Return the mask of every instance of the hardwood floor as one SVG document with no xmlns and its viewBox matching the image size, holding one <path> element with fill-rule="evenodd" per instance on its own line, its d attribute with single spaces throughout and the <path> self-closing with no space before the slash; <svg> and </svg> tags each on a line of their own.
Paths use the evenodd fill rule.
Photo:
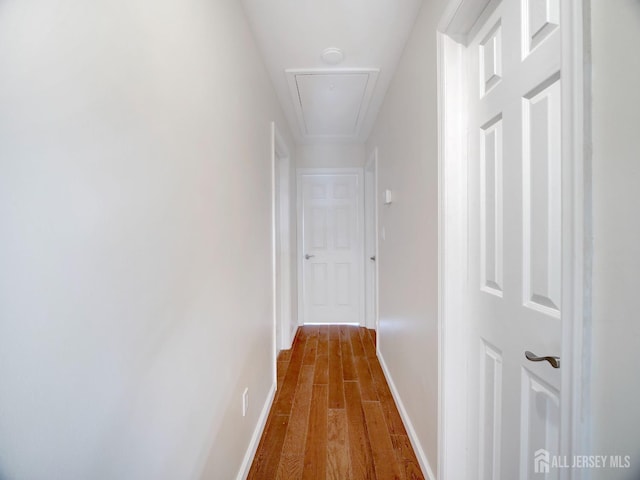
<svg viewBox="0 0 640 480">
<path fill-rule="evenodd" d="M 278 390 L 248 478 L 252 480 L 291 480 L 296 479 L 359 480 L 364 479 L 393 480 L 416 480 L 424 478 L 375 353 L 375 332 L 363 327 L 333 326 L 304 326 L 299 329 L 292 350 L 281 352 L 278 359 Z"/>
</svg>

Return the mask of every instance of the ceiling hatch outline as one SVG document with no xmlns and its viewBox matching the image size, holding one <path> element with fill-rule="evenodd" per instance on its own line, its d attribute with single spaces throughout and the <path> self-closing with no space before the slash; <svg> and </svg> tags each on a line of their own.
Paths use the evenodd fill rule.
<svg viewBox="0 0 640 480">
<path fill-rule="evenodd" d="M 291 96 L 298 123 L 299 130 L 304 139 L 322 139 L 353 140 L 359 138 L 375 88 L 380 69 L 376 68 L 314 68 L 312 69 L 289 69 L 285 70 Z M 309 129 L 309 122 L 314 123 L 313 118 L 317 112 L 313 111 L 305 112 L 305 91 L 310 79 L 317 79 L 321 81 L 334 78 L 339 82 L 353 80 L 351 84 L 357 84 L 359 75 L 367 79 L 361 92 L 357 92 L 358 103 L 352 130 L 348 132 L 334 133 L 315 133 Z M 354 97 L 351 101 L 352 105 Z"/>
</svg>

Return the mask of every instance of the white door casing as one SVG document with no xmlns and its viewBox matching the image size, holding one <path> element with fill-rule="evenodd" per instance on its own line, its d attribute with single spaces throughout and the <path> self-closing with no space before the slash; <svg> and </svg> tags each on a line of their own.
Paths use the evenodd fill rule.
<svg viewBox="0 0 640 480">
<path fill-rule="evenodd" d="M 377 209 L 378 203 L 377 166 L 377 148 L 373 148 L 364 170 L 365 196 L 365 264 L 366 286 L 365 294 L 366 310 L 365 321 L 367 328 L 373 329 L 377 330 L 378 314 L 378 247 L 377 243 L 378 221 Z"/>
<path fill-rule="evenodd" d="M 356 323 L 363 326 L 364 322 L 363 201 L 363 169 L 298 169 L 298 218 L 299 316 L 303 323 Z"/>
<path fill-rule="evenodd" d="M 583 101 L 581 4 L 577 1 L 506 0 L 490 3 L 479 23 L 475 21 L 489 1 L 452 1 L 440 25 L 439 46 L 440 205 L 440 286 L 441 290 L 440 361 L 439 478 L 532 478 L 536 450 L 545 449 L 554 454 L 584 453 L 585 437 L 582 417 L 587 387 L 584 382 L 582 353 L 584 288 L 588 283 L 584 268 L 584 160 L 582 156 Z M 524 360 L 524 349 L 543 355 L 562 355 L 561 370 Z M 581 471 L 554 470 L 549 478 L 580 478 Z M 466 287 L 465 303 L 457 293 Z"/>
<path fill-rule="evenodd" d="M 272 211 L 273 233 L 273 274 L 274 290 L 273 294 L 274 308 L 274 322 L 275 354 L 280 350 L 291 348 L 293 337 L 297 324 L 293 321 L 292 300 L 292 266 L 291 195 L 290 191 L 291 163 L 288 147 L 273 121 L 271 126 L 272 146 Z"/>
</svg>

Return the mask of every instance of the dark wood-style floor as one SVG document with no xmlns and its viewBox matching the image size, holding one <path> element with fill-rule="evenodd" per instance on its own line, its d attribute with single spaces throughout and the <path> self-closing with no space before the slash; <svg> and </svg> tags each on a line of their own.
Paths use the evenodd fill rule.
<svg viewBox="0 0 640 480">
<path fill-rule="evenodd" d="M 343 480 L 352 479 L 415 480 L 424 478 L 375 353 L 375 332 L 363 327 L 333 326 L 304 326 L 299 329 L 292 349 L 280 353 L 278 360 L 278 390 L 248 478 L 252 480 L 328 479 Z"/>
</svg>

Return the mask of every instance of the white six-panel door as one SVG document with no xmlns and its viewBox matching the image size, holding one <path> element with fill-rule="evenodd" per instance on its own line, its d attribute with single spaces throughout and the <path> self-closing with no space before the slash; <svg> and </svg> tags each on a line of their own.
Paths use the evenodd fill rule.
<svg viewBox="0 0 640 480">
<path fill-rule="evenodd" d="M 558 470 L 550 469 L 549 474 L 535 473 L 536 457 L 539 469 L 544 469 L 545 456 L 559 453 L 560 371 L 547 362 L 533 362 L 525 359 L 525 350 L 541 356 L 560 356 L 561 338 L 561 173 L 561 25 L 559 0 L 502 0 L 492 13 L 479 20 L 468 49 L 468 92 L 469 304 L 472 353 L 471 370 L 477 402 L 470 402 L 471 465 L 479 480 L 557 478 Z"/>
<path fill-rule="evenodd" d="M 299 229 L 300 237 L 299 258 L 301 286 L 301 314 L 304 323 L 363 323 L 364 284 L 363 255 L 363 183 L 361 170 L 350 170 L 339 173 L 330 173 L 321 170 L 301 171 L 298 175 L 300 207 Z"/>
</svg>

